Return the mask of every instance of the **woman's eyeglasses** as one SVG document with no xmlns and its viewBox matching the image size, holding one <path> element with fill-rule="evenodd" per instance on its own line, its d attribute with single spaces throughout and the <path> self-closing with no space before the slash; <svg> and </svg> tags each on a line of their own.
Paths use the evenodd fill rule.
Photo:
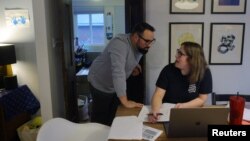
<svg viewBox="0 0 250 141">
<path fill-rule="evenodd" d="M 188 56 L 184 53 L 179 49 L 177 49 L 176 55 L 179 57 L 184 56 Z"/>
<path fill-rule="evenodd" d="M 155 43 L 156 39 L 151 40 L 145 39 L 142 35 L 138 34 L 139 37 L 143 40 L 145 40 L 143 41 L 147 44 L 145 45 L 153 45 Z"/>
</svg>

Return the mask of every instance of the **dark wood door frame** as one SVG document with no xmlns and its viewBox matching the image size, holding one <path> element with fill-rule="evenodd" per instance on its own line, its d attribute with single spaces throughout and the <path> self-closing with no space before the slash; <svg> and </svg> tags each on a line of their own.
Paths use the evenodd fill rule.
<svg viewBox="0 0 250 141">
<path fill-rule="evenodd" d="M 141 22 L 145 22 L 145 0 L 125 0 L 125 29 L 126 33 L 130 33 L 132 29 L 136 24 Z M 143 103 L 145 102 L 145 63 L 144 61 L 146 60 L 144 55 L 140 61 L 139 65 L 140 64 L 142 68 L 142 72 L 141 74 L 137 76 L 133 76 L 131 75 L 127 80 L 127 93 L 128 99 L 138 102 Z"/>
<path fill-rule="evenodd" d="M 125 0 L 125 31 L 126 33 L 130 33 L 132 29 L 137 23 L 144 22 L 145 20 L 145 0 Z"/>
<path fill-rule="evenodd" d="M 68 63 L 66 62 L 71 62 L 71 66 L 66 66 L 66 68 L 63 68 L 64 86 L 65 109 L 66 117 L 69 121 L 79 122 L 77 101 L 76 88 L 76 81 L 75 77 L 73 78 L 72 74 L 76 74 L 74 69 L 74 64 L 72 52 L 74 52 L 72 47 L 73 41 L 72 35 L 73 35 L 73 24 L 72 18 L 70 14 L 72 14 L 72 4 L 70 4 L 65 6 L 63 11 L 64 11 L 63 15 L 68 16 L 68 18 L 65 17 L 64 24 L 68 26 L 69 27 L 64 27 L 64 50 L 62 51 L 65 59 L 63 66 L 64 66 Z M 145 0 L 125 0 L 125 29 L 126 33 L 129 33 L 134 26 L 137 23 L 145 21 Z M 137 77 L 133 77 L 129 78 L 127 82 L 129 97 L 131 97 L 131 99 L 135 99 L 135 101 L 143 102 L 144 97 L 145 77 L 144 78 L 145 73 L 143 73 L 143 74 Z M 140 62 L 140 63 L 143 68 L 143 70 L 145 70 L 144 63 L 145 58 L 142 58 Z M 69 56 L 64 54 L 68 52 L 69 50 L 71 58 L 65 56 Z M 134 85 L 136 84 L 141 84 L 139 85 Z M 139 95 L 137 94 L 140 93 Z"/>
<path fill-rule="evenodd" d="M 64 96 L 65 113 L 66 119 L 67 119 L 73 122 L 79 122 L 79 117 L 77 99 L 76 86 L 76 82 L 75 73 L 76 75 L 75 68 L 74 56 L 73 39 L 73 26 L 72 7 L 72 3 L 67 3 L 63 5 L 63 16 L 64 14 L 63 21 L 64 24 L 63 29 L 64 47 L 63 47 L 61 52 L 63 57 L 62 58 L 63 66 L 62 64 L 63 78 L 64 84 L 63 82 Z"/>
</svg>

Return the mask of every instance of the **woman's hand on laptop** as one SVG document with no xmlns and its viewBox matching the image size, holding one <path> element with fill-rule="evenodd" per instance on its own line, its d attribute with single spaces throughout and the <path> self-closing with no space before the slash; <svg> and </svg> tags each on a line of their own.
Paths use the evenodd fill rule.
<svg viewBox="0 0 250 141">
<path fill-rule="evenodd" d="M 175 108 L 186 108 L 185 104 L 183 103 L 177 103 L 175 106 Z"/>
<path fill-rule="evenodd" d="M 191 106 L 187 103 L 177 103 L 174 108 L 188 108 L 193 107 Z"/>
</svg>

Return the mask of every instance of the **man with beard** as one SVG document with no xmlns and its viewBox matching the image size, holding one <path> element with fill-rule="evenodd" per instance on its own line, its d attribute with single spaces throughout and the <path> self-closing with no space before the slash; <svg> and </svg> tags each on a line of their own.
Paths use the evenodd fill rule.
<svg viewBox="0 0 250 141">
<path fill-rule="evenodd" d="M 89 71 L 88 78 L 91 93 L 93 102 L 92 103 L 91 122 L 95 122 L 107 125 L 111 125 L 115 115 L 118 105 L 121 104 L 127 108 L 142 107 L 144 104 L 132 101 L 127 98 L 126 89 L 126 80 L 131 74 L 136 75 L 141 71 L 141 66 L 140 68 L 139 62 L 142 56 L 147 53 L 149 49 L 155 41 L 154 34 L 155 28 L 148 24 L 144 22 L 136 25 L 130 34 L 120 34 L 118 35 L 110 41 L 100 56 L 97 57 L 92 64 Z"/>
</svg>

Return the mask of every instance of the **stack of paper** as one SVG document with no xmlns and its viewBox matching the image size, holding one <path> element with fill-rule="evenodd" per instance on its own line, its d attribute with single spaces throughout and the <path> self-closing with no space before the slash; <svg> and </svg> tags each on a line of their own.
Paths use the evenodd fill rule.
<svg viewBox="0 0 250 141">
<path fill-rule="evenodd" d="M 248 121 L 250 121 L 250 109 L 246 108 L 244 108 L 243 116 L 243 120 Z M 230 107 L 229 102 L 226 106 L 226 107 Z"/>
<path fill-rule="evenodd" d="M 133 140 L 141 140 L 142 138 L 142 136 L 143 122 L 139 120 L 136 116 L 119 116 L 121 117 L 116 117 L 113 121 L 112 126 L 111 124 L 111 129 L 109 134 L 108 139 L 120 139 Z"/>
</svg>

